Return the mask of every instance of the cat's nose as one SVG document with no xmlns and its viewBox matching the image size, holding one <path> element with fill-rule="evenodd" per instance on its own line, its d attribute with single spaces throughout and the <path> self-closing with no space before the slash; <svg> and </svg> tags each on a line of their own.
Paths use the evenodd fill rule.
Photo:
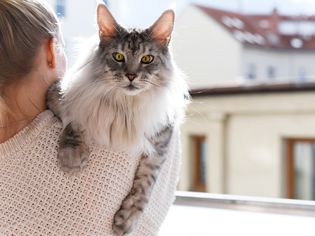
<svg viewBox="0 0 315 236">
<path fill-rule="evenodd" d="M 132 73 L 127 73 L 126 76 L 130 81 L 132 81 L 138 76 L 136 74 Z"/>
</svg>

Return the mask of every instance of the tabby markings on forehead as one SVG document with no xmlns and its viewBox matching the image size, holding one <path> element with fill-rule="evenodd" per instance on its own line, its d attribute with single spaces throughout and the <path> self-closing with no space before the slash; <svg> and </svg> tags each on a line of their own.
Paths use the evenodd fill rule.
<svg viewBox="0 0 315 236">
<path fill-rule="evenodd" d="M 119 42 L 123 42 L 123 49 L 126 50 L 126 45 L 128 48 L 128 49 L 134 52 L 138 51 L 141 44 L 142 44 L 149 39 L 147 35 L 146 36 L 144 32 L 139 32 L 135 30 L 131 30 L 130 32 L 120 36 L 118 39 Z"/>
</svg>

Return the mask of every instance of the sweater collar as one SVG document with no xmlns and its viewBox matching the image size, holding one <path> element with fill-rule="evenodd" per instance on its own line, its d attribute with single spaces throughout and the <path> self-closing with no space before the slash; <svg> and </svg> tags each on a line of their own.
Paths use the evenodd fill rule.
<svg viewBox="0 0 315 236">
<path fill-rule="evenodd" d="M 11 138 L 3 143 L 0 144 L 0 157 L 7 156 L 11 154 L 16 153 L 20 151 L 24 148 L 28 146 L 40 133 L 52 120 L 53 118 L 53 114 L 50 110 L 46 110 L 38 115 L 29 125 L 24 128 Z"/>
</svg>

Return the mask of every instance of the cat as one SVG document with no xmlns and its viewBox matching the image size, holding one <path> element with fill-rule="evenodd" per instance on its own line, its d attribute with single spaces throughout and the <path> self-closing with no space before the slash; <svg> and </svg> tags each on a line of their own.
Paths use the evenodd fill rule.
<svg viewBox="0 0 315 236">
<path fill-rule="evenodd" d="M 64 127 L 59 141 L 58 159 L 62 168 L 67 171 L 81 168 L 87 164 L 89 152 L 88 146 L 92 143 L 114 150 L 127 152 L 130 156 L 141 155 L 140 162 L 136 171 L 132 188 L 114 217 L 113 228 L 115 235 L 124 235 L 132 231 L 149 198 L 160 169 L 165 159 L 165 154 L 173 134 L 173 130 L 177 128 L 183 119 L 185 107 L 189 97 L 186 83 L 172 59 L 169 49 L 169 44 L 174 25 L 174 11 L 166 10 L 152 26 L 144 30 L 126 29 L 119 25 L 104 4 L 99 4 L 97 8 L 97 21 L 99 29 L 99 39 L 89 52 L 61 82 L 57 82 L 50 87 L 47 96 L 47 105 L 62 121 Z"/>
</svg>

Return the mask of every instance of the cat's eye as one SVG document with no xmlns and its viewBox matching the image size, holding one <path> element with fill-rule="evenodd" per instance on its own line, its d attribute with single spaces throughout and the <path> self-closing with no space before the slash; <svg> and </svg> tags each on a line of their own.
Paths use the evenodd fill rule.
<svg viewBox="0 0 315 236">
<path fill-rule="evenodd" d="M 146 55 L 141 58 L 141 62 L 144 64 L 151 64 L 149 63 L 153 62 L 154 58 L 152 55 Z"/>
<path fill-rule="evenodd" d="M 124 62 L 125 60 L 125 58 L 123 54 L 118 52 L 115 52 L 112 54 L 114 59 L 118 62 Z"/>
</svg>

